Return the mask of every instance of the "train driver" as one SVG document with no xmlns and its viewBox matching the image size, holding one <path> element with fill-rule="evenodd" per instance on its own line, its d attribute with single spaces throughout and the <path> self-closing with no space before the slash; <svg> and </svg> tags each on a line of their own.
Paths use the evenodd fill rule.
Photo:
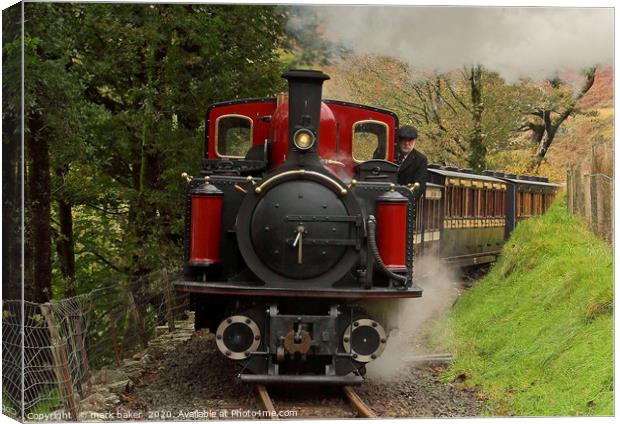
<svg viewBox="0 0 620 424">
<path fill-rule="evenodd" d="M 415 149 L 417 134 L 417 130 L 412 126 L 404 126 L 399 128 L 398 133 L 398 150 L 396 158 L 396 162 L 399 166 L 397 176 L 397 180 L 399 184 L 403 185 L 419 183 L 420 187 L 415 192 L 417 199 L 424 193 L 427 180 L 427 166 L 428 162 L 426 156 Z"/>
</svg>

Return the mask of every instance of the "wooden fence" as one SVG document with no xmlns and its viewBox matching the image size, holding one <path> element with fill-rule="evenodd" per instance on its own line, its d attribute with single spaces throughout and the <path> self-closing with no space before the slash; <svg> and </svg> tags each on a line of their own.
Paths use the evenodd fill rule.
<svg viewBox="0 0 620 424">
<path fill-rule="evenodd" d="M 567 172 L 567 202 L 569 212 L 581 216 L 590 224 L 592 231 L 610 243 L 613 241 L 613 148 L 607 144 L 597 144 L 592 147 L 591 155 L 581 163 L 570 168 Z"/>
</svg>

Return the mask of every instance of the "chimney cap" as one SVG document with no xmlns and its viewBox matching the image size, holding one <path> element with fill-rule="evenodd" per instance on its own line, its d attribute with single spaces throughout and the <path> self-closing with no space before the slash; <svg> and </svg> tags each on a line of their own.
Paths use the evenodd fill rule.
<svg viewBox="0 0 620 424">
<path fill-rule="evenodd" d="M 282 74 L 282 77 L 286 79 L 299 78 L 317 79 L 322 81 L 331 79 L 328 75 L 323 73 L 322 71 L 316 70 L 312 70 L 292 69 Z"/>
</svg>

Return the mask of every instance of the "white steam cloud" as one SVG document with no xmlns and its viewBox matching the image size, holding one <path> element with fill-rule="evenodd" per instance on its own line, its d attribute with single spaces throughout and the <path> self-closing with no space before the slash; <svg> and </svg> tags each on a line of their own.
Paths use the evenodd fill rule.
<svg viewBox="0 0 620 424">
<path fill-rule="evenodd" d="M 613 59 L 613 8 L 453 7 L 400 6 L 317 6 L 298 9 L 299 14 L 293 25 L 298 26 L 313 13 L 322 23 L 325 38 L 333 42 L 340 42 L 358 54 L 377 54 L 401 59 L 414 67 L 443 72 L 474 64 L 480 64 L 499 73 L 510 81 L 524 76 L 539 79 L 550 77 L 565 69 L 578 70 L 589 66 L 611 64 Z"/>
<path fill-rule="evenodd" d="M 378 380 L 396 381 L 407 376 L 406 369 L 412 365 L 412 358 L 420 354 L 444 352 L 429 352 L 424 340 L 435 323 L 454 303 L 458 295 L 457 283 L 460 279 L 455 269 L 448 267 L 435 256 L 425 256 L 416 260 L 416 265 L 414 269 L 414 281 L 424 289 L 422 298 L 378 301 L 369 301 L 361 304 L 371 317 L 380 321 L 388 334 L 388 342 L 385 350 L 381 356 L 367 366 L 368 377 Z"/>
</svg>

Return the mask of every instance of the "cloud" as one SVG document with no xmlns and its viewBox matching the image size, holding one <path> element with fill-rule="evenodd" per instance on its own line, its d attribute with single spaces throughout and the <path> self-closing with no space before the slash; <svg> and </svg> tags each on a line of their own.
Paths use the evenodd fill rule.
<svg viewBox="0 0 620 424">
<path fill-rule="evenodd" d="M 298 8 L 295 26 L 300 27 L 305 19 L 312 19 L 313 13 L 321 20 L 324 36 L 361 54 L 378 54 L 398 58 L 416 67 L 444 72 L 467 65 L 479 64 L 496 71 L 509 80 L 524 77 L 540 79 L 549 77 L 564 69 L 580 69 L 597 64 L 610 64 L 613 60 L 613 8 L 553 8 L 388 6 L 309 6 Z"/>
</svg>

